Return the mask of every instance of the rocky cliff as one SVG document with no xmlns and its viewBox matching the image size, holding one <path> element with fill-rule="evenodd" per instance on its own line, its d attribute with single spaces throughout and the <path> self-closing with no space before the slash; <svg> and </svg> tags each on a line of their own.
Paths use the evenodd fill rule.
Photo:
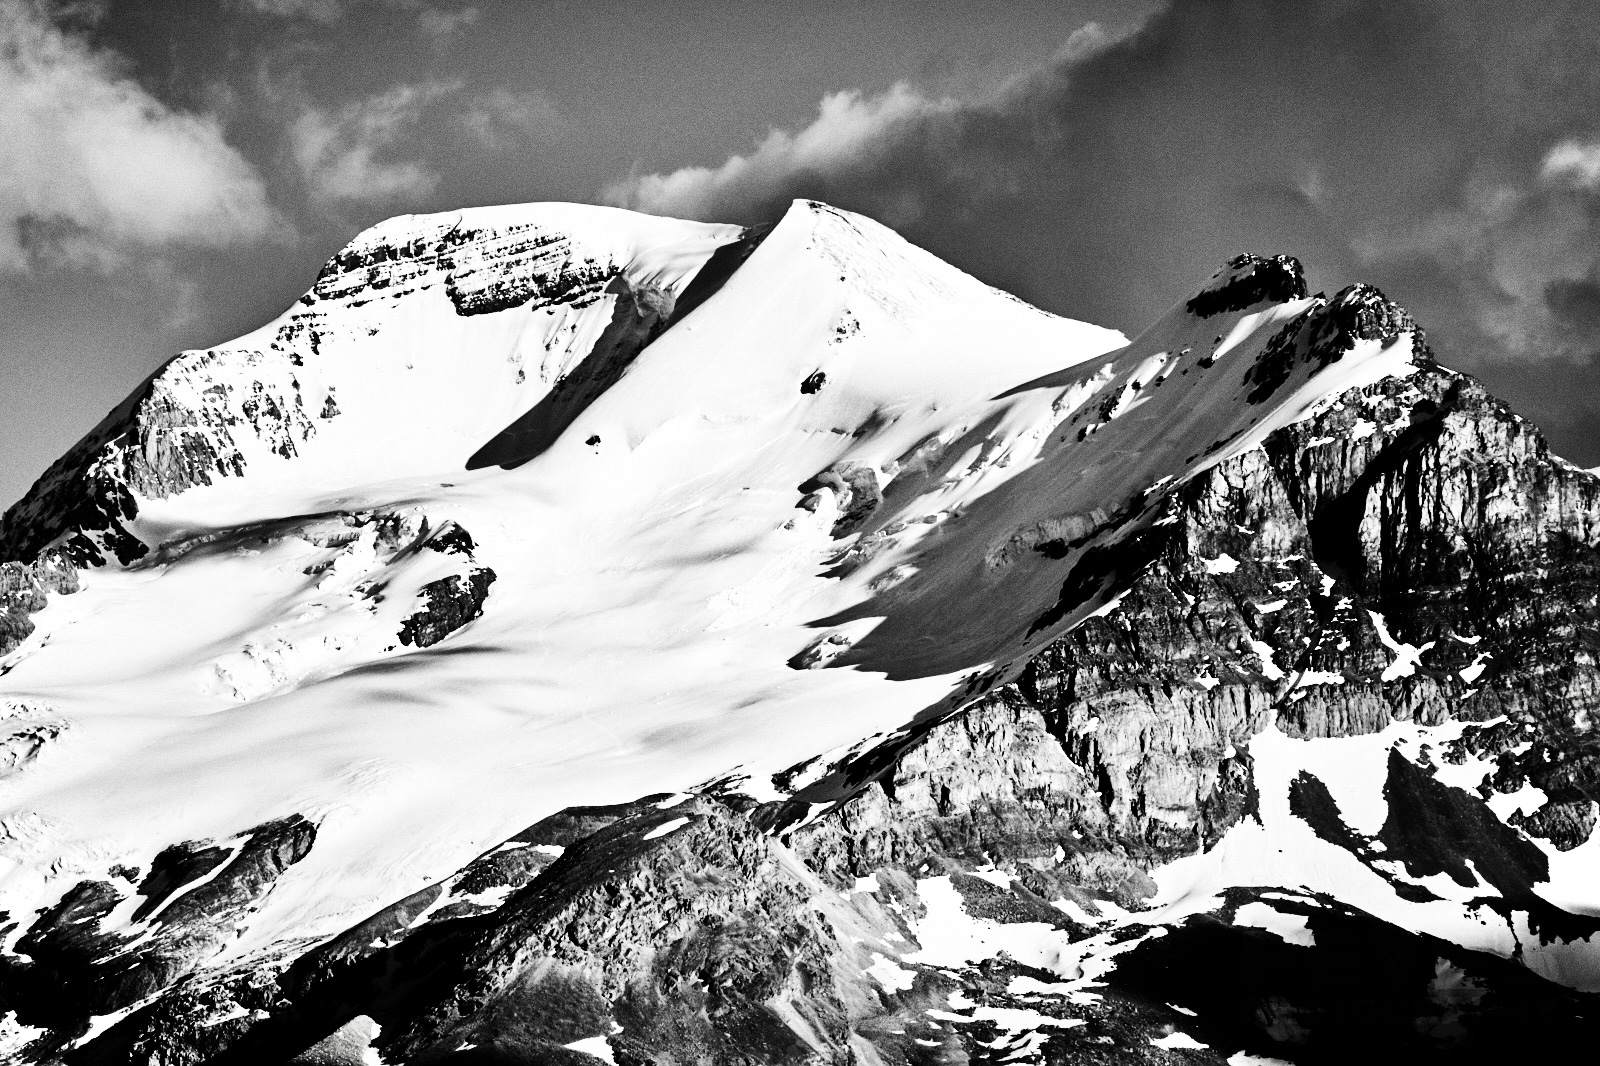
<svg viewBox="0 0 1600 1066">
<path fill-rule="evenodd" d="M 1432 365 L 1414 375 L 1345 394 L 1320 415 L 1284 430 L 1184 489 L 1150 566 L 1112 610 L 1043 650 L 1015 681 L 934 730 L 867 797 L 841 812 L 844 839 L 875 861 L 962 847 L 971 858 L 1033 840 L 1015 859 L 1041 858 L 1058 846 L 1127 857 L 1145 867 L 1212 844 L 1247 811 L 1250 785 L 1248 741 L 1271 721 L 1290 736 L 1312 738 L 1375 734 L 1396 721 L 1471 724 L 1436 755 L 1442 762 L 1493 759 L 1476 791 L 1482 798 L 1537 787 L 1548 799 L 1514 823 L 1565 852 L 1589 839 L 1598 798 L 1589 713 L 1595 702 L 1594 627 L 1600 480 L 1552 455 L 1537 430 L 1462 375 Z M 1008 811 L 1036 810 L 1039 830 L 1023 832 L 997 813 L 993 841 L 972 809 L 978 795 L 999 800 Z M 1043 827 L 1063 824 L 1104 845 L 1089 849 Z M 877 843 L 870 811 L 882 811 L 887 834 Z"/>
</svg>

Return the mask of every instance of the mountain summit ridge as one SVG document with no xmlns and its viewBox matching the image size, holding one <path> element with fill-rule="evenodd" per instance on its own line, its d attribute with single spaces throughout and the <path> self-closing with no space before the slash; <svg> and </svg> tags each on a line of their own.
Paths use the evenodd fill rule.
<svg viewBox="0 0 1600 1066">
<path fill-rule="evenodd" d="M 14 919 L 0 948 L 0 998 L 12 1054 L 38 1061 L 285 1061 L 326 1037 L 419 1062 L 482 1047 L 521 1061 L 925 1061 L 921 1046 L 1041 1057 L 1102 1035 L 1132 1058 L 1144 1033 L 1191 1024 L 1163 970 L 1203 928 L 1264 929 L 1301 951 L 1319 908 L 1473 987 L 1590 1017 L 1556 985 L 1600 988 L 1586 880 L 1600 779 L 1583 724 L 1596 684 L 1585 590 L 1600 558 L 1600 481 L 1549 455 L 1540 437 L 1468 378 L 1438 366 L 1411 316 L 1370 285 L 1312 296 L 1293 257 L 1239 256 L 1135 339 L 1044 313 L 973 279 L 863 217 L 800 200 L 767 232 L 557 203 L 400 217 L 359 235 L 283 317 L 231 343 L 175 357 L 54 466 L 0 522 L 5 753 L 0 904 Z M 1275 1055 L 1338 1025 L 1285 985 L 1300 1022 L 1253 1028 L 1220 998 L 1192 1026 L 1231 1049 Z M 1424 1051 L 1504 1017 L 1431 990 L 1435 971 L 1399 998 Z M 643 906 L 664 939 L 604 921 L 603 899 Z M 1403 810 L 1450 841 L 1442 850 L 1382 811 Z M 692 880 L 696 862 L 723 872 L 715 901 Z M 999 986 L 977 980 L 984 967 L 1021 967 Z M 1018 991 L 1055 980 L 1049 1009 Z"/>
</svg>

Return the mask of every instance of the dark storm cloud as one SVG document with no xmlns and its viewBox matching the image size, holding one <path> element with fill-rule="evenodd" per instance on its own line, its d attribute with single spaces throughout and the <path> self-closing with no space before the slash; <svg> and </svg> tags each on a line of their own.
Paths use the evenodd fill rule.
<svg viewBox="0 0 1600 1066">
<path fill-rule="evenodd" d="M 1049 308 L 1129 329 L 1139 328 L 1189 292 L 1224 258 L 1242 249 L 1291 253 L 1305 259 L 1314 283 L 1332 288 L 1357 279 L 1373 281 L 1412 307 L 1446 361 L 1475 371 L 1554 430 L 1558 444 L 1590 461 L 1600 457 L 1600 437 L 1591 410 L 1600 398 L 1584 364 L 1600 346 L 1600 329 L 1585 303 L 1596 267 L 1596 198 L 1600 191 L 1600 12 L 1587 3 L 1504 4 L 1378 0 L 1180 0 L 1118 39 L 1088 27 L 1047 64 L 980 101 L 939 98 L 904 85 L 877 96 L 843 93 L 828 97 L 809 128 L 773 132 L 753 150 L 714 166 L 632 178 L 610 190 L 614 200 L 661 213 L 739 220 L 771 216 L 796 195 L 819 198 L 877 216 L 948 259 Z"/>
</svg>

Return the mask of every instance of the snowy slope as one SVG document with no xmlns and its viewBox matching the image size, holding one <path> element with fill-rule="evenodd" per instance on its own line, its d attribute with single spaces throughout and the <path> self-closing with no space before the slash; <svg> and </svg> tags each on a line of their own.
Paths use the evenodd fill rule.
<svg viewBox="0 0 1600 1066">
<path fill-rule="evenodd" d="M 289 368 L 304 411 L 339 408 L 285 456 L 271 449 L 272 433 L 230 432 L 243 468 L 166 496 L 140 493 L 128 530 L 158 549 L 130 565 L 86 569 L 80 593 L 55 598 L 7 664 L 6 691 L 71 723 L 26 772 L 6 784 L 17 860 L 4 889 L 23 907 L 45 901 L 40 866 L 67 857 L 51 885 L 120 863 L 136 865 L 173 840 L 227 837 L 271 817 L 301 812 L 319 822 L 318 852 L 293 868 L 239 948 L 285 933 L 323 934 L 406 888 L 447 874 L 483 846 L 559 806 L 685 787 L 740 767 L 758 783 L 799 760 L 902 722 L 949 691 L 946 677 L 898 685 L 861 671 L 793 671 L 786 663 L 815 636 L 806 623 L 860 597 L 859 589 L 817 575 L 833 546 L 831 502 L 798 511 L 799 483 L 871 440 L 886 462 L 930 435 L 975 421 L 1005 387 L 1115 346 L 1116 334 L 1050 317 L 977 283 L 865 220 L 798 205 L 721 291 L 655 342 L 545 453 L 513 469 L 465 470 L 469 458 L 577 364 L 612 317 L 613 294 L 463 316 L 438 277 L 329 294 L 229 346 L 181 357 L 158 380 L 173 398 L 197 405 L 219 379 L 248 398 L 266 363 Z M 413 512 L 466 529 L 495 578 L 480 620 L 433 651 L 402 647 L 393 613 L 450 558 L 424 552 L 396 574 L 362 541 L 330 548 L 274 524 L 306 515 Z M 402 247 L 459 226 L 578 233 L 585 256 L 616 264 L 622 276 L 680 292 L 699 263 L 738 232 L 592 209 L 544 206 L 481 216 L 395 220 L 357 240 L 354 250 Z M 348 589 L 379 580 L 387 584 L 380 603 Z M 799 386 L 819 369 L 830 378 L 818 393 Z"/>
<path fill-rule="evenodd" d="M 54 903 L 71 884 L 143 866 L 175 841 L 239 841 L 250 827 L 298 814 L 316 825 L 315 845 L 284 872 L 216 964 L 272 945 L 332 935 L 558 809 L 722 783 L 765 801 L 798 793 L 820 811 L 859 784 L 847 758 L 901 738 L 1004 682 L 1052 638 L 1112 606 L 1148 561 L 1145 534 L 1168 519 L 1173 492 L 1349 389 L 1411 371 L 1413 324 L 1372 289 L 1309 298 L 1292 262 L 1241 257 L 1137 339 L 1049 315 L 975 281 L 867 219 L 799 201 L 767 235 L 594 208 L 546 204 L 395 219 L 361 235 L 283 317 L 227 345 L 179 356 L 40 482 L 3 527 L 12 551 L 58 548 L 79 564 L 79 592 L 53 595 L 0 669 L 9 716 L 34 736 L 0 786 L 0 907 L 18 915 Z M 1243 839 L 1204 866 L 1161 876 L 1164 906 L 1263 878 Z"/>
</svg>

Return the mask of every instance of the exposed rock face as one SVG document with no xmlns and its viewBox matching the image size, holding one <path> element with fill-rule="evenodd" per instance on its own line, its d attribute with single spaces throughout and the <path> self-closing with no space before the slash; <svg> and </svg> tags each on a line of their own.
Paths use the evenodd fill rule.
<svg viewBox="0 0 1600 1066">
<path fill-rule="evenodd" d="M 482 314 L 535 302 L 550 303 L 597 295 L 615 271 L 615 265 L 577 252 L 571 239 L 526 225 L 487 231 L 457 225 L 398 244 L 377 230 L 349 245 L 324 266 L 310 295 L 310 306 L 318 302 L 442 283 L 460 315 Z"/>
<path fill-rule="evenodd" d="M 832 528 L 832 534 L 837 540 L 857 531 L 871 516 L 882 500 L 882 493 L 876 472 L 866 464 L 851 462 L 830 467 L 799 485 L 799 491 L 804 494 L 798 506 L 813 511 L 820 505 L 820 493 L 826 489 L 833 494 L 838 515 Z"/>
<path fill-rule="evenodd" d="M 401 1059 L 430 1057 L 468 1043 L 490 1047 L 542 1039 L 555 1046 L 607 1034 L 614 1020 L 624 1031 L 613 1043 L 648 1062 L 668 1046 L 689 1061 L 805 1061 L 820 1051 L 841 1052 L 850 1039 L 845 996 L 827 987 L 839 941 L 806 905 L 822 888 L 731 811 L 694 802 L 625 819 L 569 849 L 546 875 L 489 923 L 459 930 L 469 938 L 444 996 L 428 996 L 394 1018 L 396 1029 L 383 1043 Z M 685 871 L 695 871 L 698 892 L 674 891 Z M 542 1000 L 544 1018 L 527 1016 L 529 1008 Z"/>
<path fill-rule="evenodd" d="M 1185 306 L 1190 313 L 1203 317 L 1209 317 L 1228 311 L 1242 310 L 1263 302 L 1279 303 L 1306 297 L 1307 289 L 1301 264 L 1291 256 L 1264 257 L 1246 253 L 1229 260 L 1197 295 L 1189 300 Z"/>
<path fill-rule="evenodd" d="M 28 617 L 44 607 L 49 593 L 70 594 L 78 589 L 78 571 L 59 551 L 43 552 L 32 563 L 12 562 L 0 563 L 0 657 L 7 655 L 26 639 L 35 627 Z"/>
<path fill-rule="evenodd" d="M 849 960 L 858 953 L 837 926 L 894 928 L 878 907 L 865 916 L 845 906 L 778 843 L 758 833 L 735 811 L 715 802 L 686 798 L 676 804 L 649 797 L 621 808 L 576 808 L 530 828 L 451 878 L 408 898 L 304 956 L 277 977 L 275 993 L 265 993 L 261 970 L 235 975 L 204 993 L 184 991 L 189 1008 L 219 1001 L 247 1021 L 228 1030 L 229 1039 L 173 1048 L 171 996 L 143 1009 L 85 1048 L 82 1061 L 199 1062 L 225 1052 L 231 1061 L 283 1061 L 322 1041 L 358 1015 L 376 1020 L 381 1052 L 392 1061 L 433 1061 L 467 1049 L 488 1061 L 592 1061 L 566 1048 L 586 1043 L 635 1062 L 846 1062 L 855 1036 L 850 1023 L 882 1008 L 868 978 Z"/>
<path fill-rule="evenodd" d="M 315 827 L 297 815 L 251 829 L 236 842 L 184 842 L 162 852 L 136 890 L 124 882 L 84 881 L 69 891 L 60 902 L 37 917 L 15 942 L 15 954 L 0 956 L 0 1002 L 25 1025 L 48 1027 L 67 1039 L 82 1034 L 91 1016 L 114 1013 L 168 987 L 221 949 L 238 931 L 283 871 L 309 854 L 315 838 Z M 140 896 L 132 921 L 113 932 L 102 927 L 108 915 Z"/>
<path fill-rule="evenodd" d="M 421 542 L 428 550 L 463 560 L 468 568 L 465 572 L 429 582 L 420 589 L 421 608 L 405 619 L 398 634 L 401 643 L 421 648 L 434 645 L 481 615 L 490 587 L 497 578 L 492 568 L 477 565 L 473 555 L 476 545 L 468 532 L 455 522 L 447 522 L 438 532 L 422 538 Z"/>
<path fill-rule="evenodd" d="M 355 1005 L 379 1003 L 407 984 L 406 975 L 393 974 L 397 946 L 412 936 L 431 937 L 437 923 L 492 913 L 557 858 L 565 847 L 650 804 L 645 802 L 604 808 L 573 808 L 533 825 L 469 864 L 451 878 L 407 896 L 332 939 L 250 957 L 229 968 L 184 983 L 137 1010 L 84 1048 L 73 1061 L 87 1063 L 159 1063 L 165 1066 L 213 1061 L 309 1061 L 357 1062 L 376 1031 L 369 1027 L 349 1058 L 326 1058 L 346 1042 L 326 1036 L 350 1028 Z M 441 962 L 425 957 L 419 974 Z"/>
<path fill-rule="evenodd" d="M 779 842 L 754 831 L 739 809 L 712 798 L 651 797 L 612 808 L 575 808 L 528 828 L 445 881 L 416 893 L 297 958 L 265 955 L 172 988 L 65 1057 L 73 1064 L 356 1063 L 375 1052 L 388 1062 L 893 1063 L 914 1066 L 952 1061 L 1223 1063 L 1236 1051 L 1324 1063 L 1386 1039 L 1422 1063 L 1488 1062 L 1512 1048 L 1549 1053 L 1591 1029 L 1600 1017 L 1587 997 L 1550 985 L 1515 963 L 1403 931 L 1333 900 L 1309 894 L 1231 890 L 1217 911 L 1152 928 L 1110 926 L 1089 896 L 1022 863 L 1020 876 L 960 872 L 967 855 L 952 837 L 912 875 L 890 863 L 836 893 Z"/>
<path fill-rule="evenodd" d="M 1462 375 L 1432 368 L 1356 392 L 1190 486 L 1164 529 L 1164 546 L 1116 609 L 1043 650 L 1017 680 L 939 728 L 841 817 L 836 851 L 853 875 L 885 860 L 912 863 L 939 852 L 1038 860 L 1060 844 L 1080 868 L 1117 869 L 1103 887 L 1139 882 L 1137 870 L 1211 844 L 1249 809 L 1251 776 L 1245 744 L 1271 720 L 1294 736 L 1333 737 L 1376 732 L 1395 720 L 1478 722 L 1443 759 L 1498 758 L 1482 796 L 1534 785 L 1550 798 L 1522 827 L 1566 850 L 1587 839 L 1600 791 L 1589 720 L 1599 682 L 1592 653 L 1600 481 L 1550 455 L 1538 432 Z"/>
<path fill-rule="evenodd" d="M 421 591 L 425 606 L 404 621 L 398 634 L 401 644 L 429 648 L 480 615 L 495 575 L 490 568 L 473 569 L 465 576 L 442 578 L 423 586 Z"/>
<path fill-rule="evenodd" d="M 1262 403 L 1271 397 L 1289 378 L 1296 363 L 1315 363 L 1319 369 L 1338 361 L 1361 341 L 1375 340 L 1391 345 L 1404 333 L 1417 334 L 1417 326 L 1406 311 L 1387 299 L 1375 287 L 1357 284 L 1340 291 L 1331 302 L 1314 304 L 1281 329 L 1262 351 L 1245 376 L 1245 384 L 1254 386 L 1246 396 L 1250 403 Z M 1420 333 L 1417 345 L 1422 348 Z"/>
<path fill-rule="evenodd" d="M 148 380 L 143 387 L 46 472 L 26 498 L 7 513 L 0 527 L 0 556 L 27 560 L 57 537 L 70 532 L 65 552 L 77 566 L 100 565 L 109 555 L 126 564 L 149 550 L 125 525 L 139 513 L 136 498 L 164 499 L 242 472 L 247 464 L 245 442 L 287 459 L 318 431 L 312 410 L 327 410 L 327 396 L 307 397 L 297 373 L 298 357 L 283 350 L 226 353 L 231 375 L 218 374 L 225 356 L 215 351 L 191 351 L 174 358 Z M 250 375 L 242 380 L 236 375 L 240 359 Z"/>
</svg>

